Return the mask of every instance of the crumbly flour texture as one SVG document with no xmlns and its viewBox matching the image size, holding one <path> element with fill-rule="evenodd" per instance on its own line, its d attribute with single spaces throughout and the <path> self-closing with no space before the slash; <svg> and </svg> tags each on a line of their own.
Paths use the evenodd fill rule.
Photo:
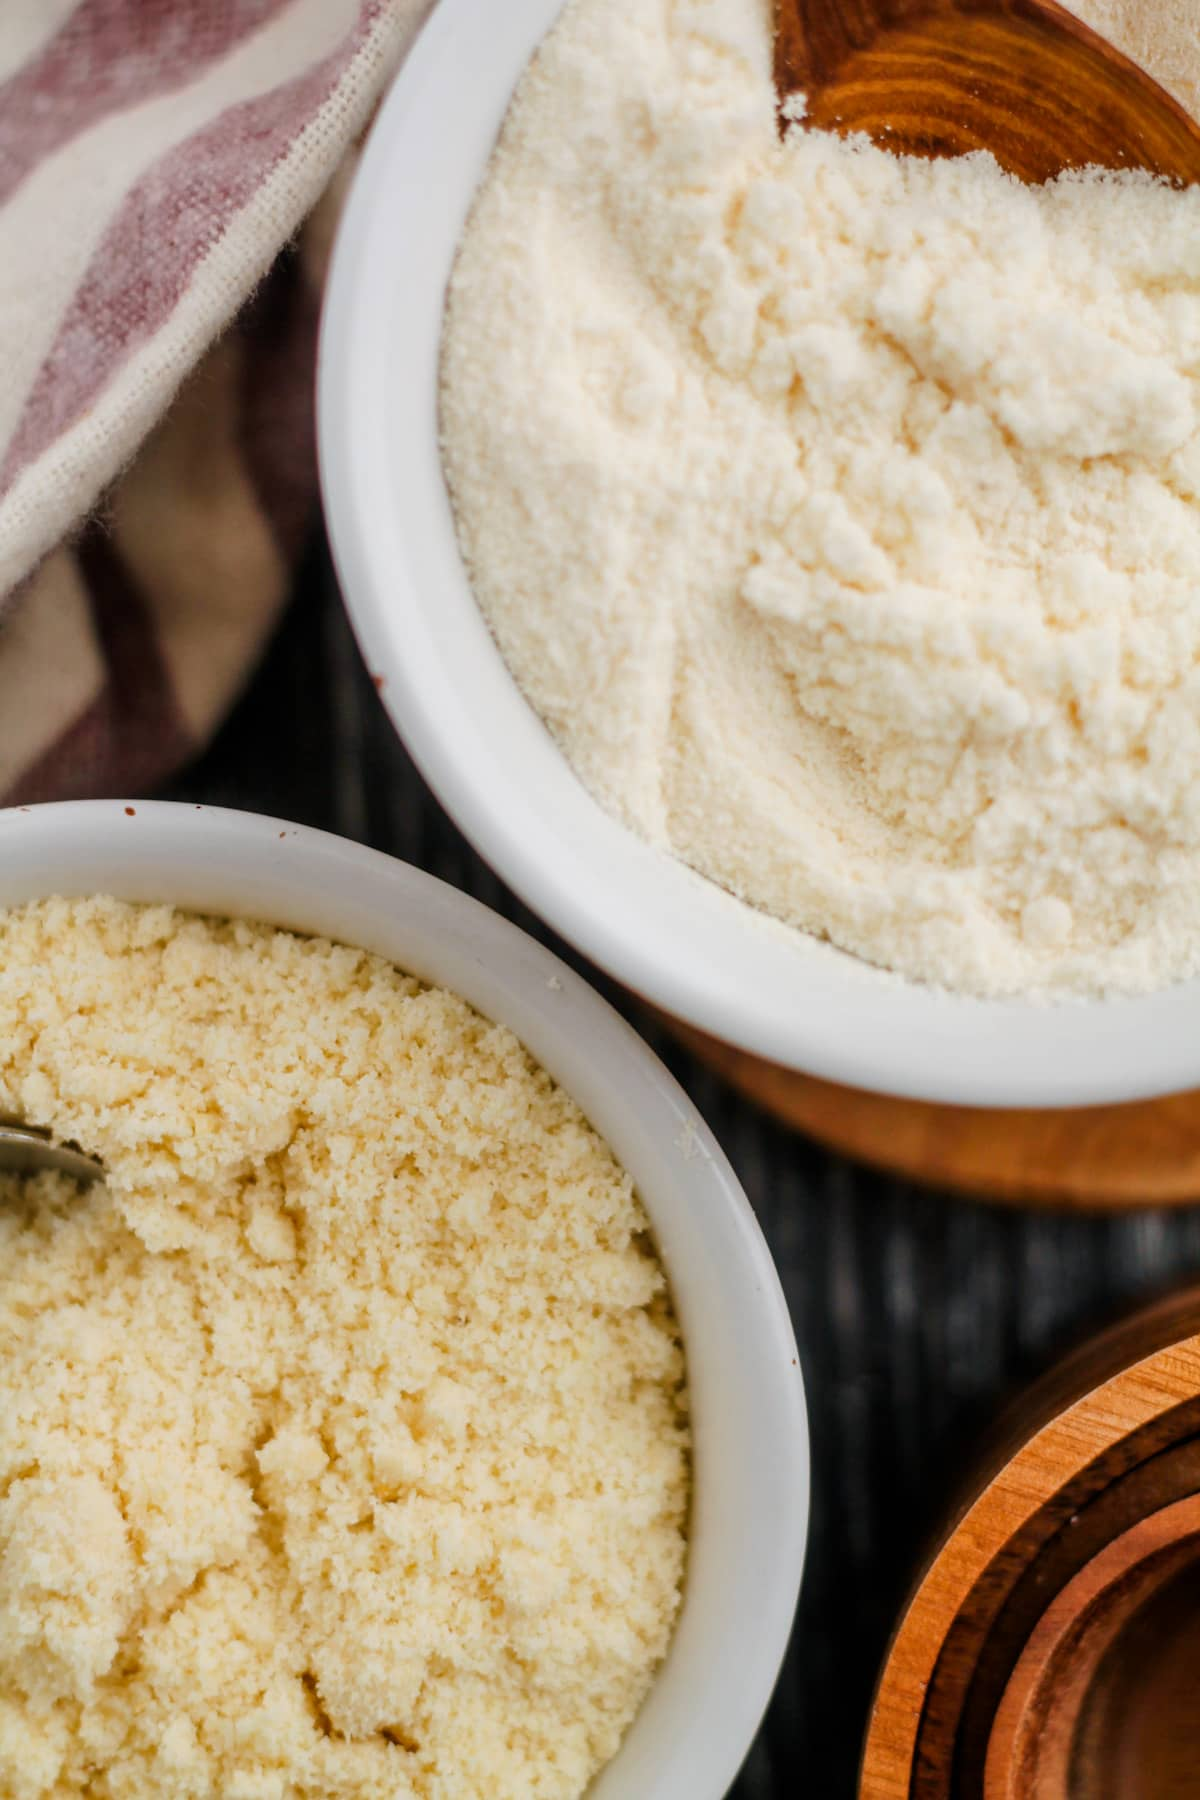
<svg viewBox="0 0 1200 1800">
<path fill-rule="evenodd" d="M 775 126 L 769 0 L 575 0 L 523 80 L 461 250 L 449 297 L 442 419 L 447 470 L 474 588 L 511 669 L 591 792 L 624 822 L 756 907 L 903 975 L 985 995 L 1149 990 L 1200 970 L 1200 192 L 1094 172 L 1027 189 L 985 157 L 926 163 L 797 129 L 781 145 Z M 1163 4 L 1163 72 L 1185 97 L 1200 88 L 1196 32 Z M 1078 12 L 1145 55 L 1149 5 L 1079 0 Z"/>
<path fill-rule="evenodd" d="M 361 952 L 259 928 L 92 900 L 0 914 L 0 1109 L 45 1122 L 103 1156 L 110 1179 L 83 1196 L 60 1180 L 0 1181 L 0 1797 L 20 1800 L 574 1800 L 616 1748 L 668 1644 L 683 1578 L 688 1441 L 679 1335 L 632 1184 L 571 1102 L 505 1030 Z"/>
</svg>

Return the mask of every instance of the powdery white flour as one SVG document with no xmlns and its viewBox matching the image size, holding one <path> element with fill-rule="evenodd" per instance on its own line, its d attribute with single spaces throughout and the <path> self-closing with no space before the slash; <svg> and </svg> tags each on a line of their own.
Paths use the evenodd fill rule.
<svg viewBox="0 0 1200 1800">
<path fill-rule="evenodd" d="M 575 0 L 523 79 L 461 251 L 450 295 L 444 357 L 444 456 L 476 593 L 515 676 L 596 798 L 628 825 L 757 907 L 903 974 L 982 994 L 1150 989 L 1200 969 L 1200 193 L 1096 173 L 1031 190 L 985 159 L 927 163 L 775 126 L 769 0 Z"/>
</svg>

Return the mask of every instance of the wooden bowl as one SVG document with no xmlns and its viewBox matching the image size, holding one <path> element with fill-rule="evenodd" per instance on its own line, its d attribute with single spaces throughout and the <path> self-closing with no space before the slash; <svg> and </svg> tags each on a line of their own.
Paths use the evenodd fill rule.
<svg viewBox="0 0 1200 1800">
<path fill-rule="evenodd" d="M 1200 1093 L 1185 1093 L 1145 1102 L 1073 1110 L 1015 1111 L 933 1105 L 850 1089 L 771 1064 L 663 1015 L 658 1015 L 691 1052 L 756 1105 L 838 1153 L 929 1187 L 996 1202 L 1079 1210 L 1127 1209 L 1187 1204 L 1200 1199 Z"/>
<path fill-rule="evenodd" d="M 1194 1680 L 1200 1654 L 1200 1295 L 1192 1292 L 1148 1310 L 1089 1344 L 1011 1411 L 916 1587 L 896 1631 L 876 1695 L 862 1765 L 860 1800 L 1173 1800 L 1200 1794 L 1200 1750 Z"/>
<path fill-rule="evenodd" d="M 1194 1721 L 1196 1656 L 1200 1639 L 1200 1497 L 1195 1494 L 1148 1517 L 1108 1545 L 1054 1597 L 1027 1644 L 1004 1693 L 990 1734 L 983 1800 L 1128 1800 L 1130 1796 L 1182 1796 L 1180 1756 L 1188 1753 L 1186 1725 L 1181 1731 L 1181 1698 Z M 1165 1678 L 1177 1658 L 1189 1673 L 1187 1688 Z M 1190 1753 L 1193 1777 L 1200 1783 L 1194 1735 Z"/>
</svg>

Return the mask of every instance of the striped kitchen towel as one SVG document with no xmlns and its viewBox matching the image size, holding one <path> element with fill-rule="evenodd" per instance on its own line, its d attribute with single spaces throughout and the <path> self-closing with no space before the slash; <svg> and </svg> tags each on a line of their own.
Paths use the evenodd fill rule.
<svg viewBox="0 0 1200 1800">
<path fill-rule="evenodd" d="M 315 490 L 311 382 L 320 284 L 339 192 L 329 186 L 416 28 L 428 0 L 2 0 L 0 7 L 0 802 L 147 789 L 201 744 L 235 694 L 278 612 Z"/>
</svg>

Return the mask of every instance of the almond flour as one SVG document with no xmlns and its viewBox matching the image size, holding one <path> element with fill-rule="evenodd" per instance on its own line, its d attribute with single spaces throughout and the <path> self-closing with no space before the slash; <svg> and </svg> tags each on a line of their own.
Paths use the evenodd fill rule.
<svg viewBox="0 0 1200 1800">
<path fill-rule="evenodd" d="M 927 163 L 797 128 L 782 145 L 776 131 L 769 0 L 574 0 L 523 80 L 462 246 L 448 303 L 443 392 L 445 458 L 464 550 L 479 600 L 513 673 L 593 795 L 621 821 L 759 909 L 903 975 L 984 996 L 1149 990 L 1200 971 L 1200 193 L 1094 171 L 1033 190 L 982 157 Z M 1144 42 L 1144 7 L 1079 0 L 1080 14 Z M 1185 61 L 1163 48 L 1178 92 L 1194 93 L 1200 53 L 1181 23 Z"/>
<path fill-rule="evenodd" d="M 43 1121 L 102 1156 L 109 1179 L 81 1196 L 60 1179 L 0 1184 L 0 1797 L 29 1800 L 574 1800 L 615 1751 L 665 1652 L 679 1603 L 688 1494 L 688 1437 L 681 1348 L 660 1265 L 630 1180 L 572 1103 L 506 1030 L 363 952 L 267 929 L 100 901 L 50 902 L 0 917 L 0 1109 Z"/>
</svg>

